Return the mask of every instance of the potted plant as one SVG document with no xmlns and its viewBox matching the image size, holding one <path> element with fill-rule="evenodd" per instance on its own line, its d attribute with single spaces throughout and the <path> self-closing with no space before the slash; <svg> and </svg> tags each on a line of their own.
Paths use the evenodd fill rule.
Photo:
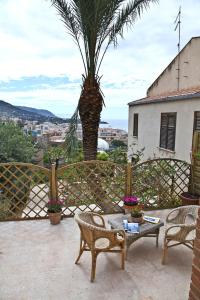
<svg viewBox="0 0 200 300">
<path fill-rule="evenodd" d="M 138 198 L 137 197 L 133 195 L 134 196 L 127 196 L 123 197 L 123 201 L 125 206 L 134 206 L 138 204 Z"/>
<path fill-rule="evenodd" d="M 62 201 L 57 199 L 50 199 L 46 205 L 47 209 L 48 209 L 47 212 L 48 213 L 51 224 L 55 225 L 60 223 L 61 218 L 62 208 L 64 205 Z"/>
<path fill-rule="evenodd" d="M 123 197 L 124 206 L 123 206 L 125 213 L 129 213 L 130 211 L 131 209 L 132 211 L 132 207 L 138 205 L 138 199 L 137 197 L 133 195 L 134 196 L 127 196 Z"/>
<path fill-rule="evenodd" d="M 195 183 L 199 184 L 200 177 L 195 175 L 194 171 L 196 167 L 196 165 L 200 165 L 200 152 L 196 152 L 198 153 L 193 154 L 193 158 L 190 171 L 190 180 L 188 188 L 188 191 L 186 192 L 181 193 L 179 196 L 182 202 L 182 205 L 199 205 L 200 203 L 200 196 L 197 192 L 195 188 L 196 184 Z"/>
<path fill-rule="evenodd" d="M 138 223 L 143 223 L 143 206 L 139 204 L 137 205 L 132 207 L 131 214 L 131 219 L 130 217 L 131 222 Z"/>
</svg>

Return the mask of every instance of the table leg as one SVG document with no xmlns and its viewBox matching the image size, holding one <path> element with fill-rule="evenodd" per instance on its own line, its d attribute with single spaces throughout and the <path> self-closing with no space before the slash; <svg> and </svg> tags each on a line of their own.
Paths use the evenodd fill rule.
<svg viewBox="0 0 200 300">
<path fill-rule="evenodd" d="M 158 243 L 159 235 L 160 228 L 157 228 L 155 232 L 156 234 L 156 247 L 158 247 Z"/>
<path fill-rule="evenodd" d="M 130 246 L 133 242 L 128 240 L 126 240 L 126 245 L 125 256 L 125 260 L 127 260 L 128 252 L 128 250 Z"/>
</svg>

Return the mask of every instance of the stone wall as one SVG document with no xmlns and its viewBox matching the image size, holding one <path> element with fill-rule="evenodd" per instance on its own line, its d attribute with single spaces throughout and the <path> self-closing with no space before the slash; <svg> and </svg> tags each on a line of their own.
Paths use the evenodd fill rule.
<svg viewBox="0 0 200 300">
<path fill-rule="evenodd" d="M 191 283 L 190 287 L 189 300 L 200 300 L 200 208 L 199 210 L 197 223 L 196 240 L 195 238 L 194 249 L 194 254 L 192 270 Z"/>
</svg>

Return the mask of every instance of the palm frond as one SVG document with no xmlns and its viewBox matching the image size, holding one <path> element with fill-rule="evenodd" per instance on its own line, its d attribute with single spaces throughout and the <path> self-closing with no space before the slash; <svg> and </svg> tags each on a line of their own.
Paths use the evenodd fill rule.
<svg viewBox="0 0 200 300">
<path fill-rule="evenodd" d="M 57 10 L 70 35 L 75 39 L 80 51 L 84 65 L 86 77 L 94 78 L 98 73 L 105 54 L 110 44 L 117 46 L 119 37 L 123 38 L 123 31 L 125 26 L 131 27 L 135 22 L 137 18 L 141 16 L 141 13 L 149 7 L 151 3 L 155 3 L 159 0 L 80 0 L 50 0 L 52 4 Z"/>
<path fill-rule="evenodd" d="M 144 10 L 148 9 L 151 3 L 156 3 L 159 1 L 157 0 L 135 0 L 131 1 L 118 12 L 118 17 L 117 15 L 116 21 L 110 31 L 110 39 L 109 43 L 114 42 L 115 45 L 117 42 L 117 37 L 119 34 L 122 38 L 123 36 L 123 29 L 125 25 L 128 26 L 132 26 L 134 25 L 137 18 L 141 16 L 141 14 Z"/>
<path fill-rule="evenodd" d="M 73 115 L 70 120 L 70 123 L 69 130 L 66 135 L 65 140 L 65 144 L 66 154 L 68 158 L 69 158 L 73 157 L 75 152 L 77 151 L 78 147 L 77 131 L 78 123 L 78 119 L 79 115 L 78 111 L 78 107 L 77 107 Z"/>
<path fill-rule="evenodd" d="M 121 7 L 121 6 L 115 11 L 115 19 L 112 25 L 108 28 L 107 32 L 105 32 L 104 40 L 108 37 L 108 41 L 106 47 L 105 47 L 98 64 L 97 73 L 98 73 L 105 54 L 107 50 L 111 43 L 113 43 L 115 47 L 116 46 L 118 45 L 118 37 L 124 38 L 123 37 L 123 31 L 125 26 L 126 26 L 130 27 L 134 25 L 137 18 L 141 16 L 141 14 L 144 10 L 148 9 L 151 3 L 156 3 L 160 0 L 132 0 L 125 4 Z M 124 1 L 121 1 L 121 5 L 122 5 Z"/>
<path fill-rule="evenodd" d="M 80 25 L 80 21 L 76 14 L 74 14 L 73 10 L 70 5 L 67 4 L 65 0 L 49 0 L 51 1 L 53 6 L 57 9 L 58 12 L 61 17 L 61 20 L 64 24 L 68 31 L 68 32 L 72 37 L 77 45 L 80 52 L 86 74 L 87 74 L 87 70 L 85 61 L 84 57 L 79 40 L 80 40 L 80 36 L 82 35 L 82 31 Z"/>
</svg>

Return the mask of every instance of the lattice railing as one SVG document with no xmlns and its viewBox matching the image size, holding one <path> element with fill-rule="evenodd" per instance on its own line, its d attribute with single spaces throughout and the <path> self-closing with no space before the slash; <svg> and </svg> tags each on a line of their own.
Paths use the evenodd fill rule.
<svg viewBox="0 0 200 300">
<path fill-rule="evenodd" d="M 132 193 L 140 197 L 140 201 L 142 201 L 145 207 L 153 209 L 160 208 L 164 208 L 173 207 L 177 206 L 181 204 L 178 196 L 182 191 L 187 191 L 189 182 L 190 174 L 190 165 L 183 161 L 172 159 L 167 159 L 158 159 L 150 160 L 140 164 L 133 166 L 132 173 Z"/>
<path fill-rule="evenodd" d="M 66 206 L 62 213 L 68 216 L 73 215 L 77 211 L 100 211 L 108 213 L 118 212 L 122 211 L 121 206 L 123 205 L 122 198 L 125 194 L 126 172 L 126 166 L 115 164 L 110 162 L 96 161 L 88 161 L 86 162 L 81 162 L 63 167 L 57 170 L 58 196 L 61 199 L 65 201 Z"/>
<path fill-rule="evenodd" d="M 0 164 L 0 220 L 32 219 L 43 217 L 47 215 L 47 211 L 45 206 L 48 200 L 49 190 L 49 182 L 50 170 L 35 165 L 23 163 L 6 163 L 4 164 Z"/>
<path fill-rule="evenodd" d="M 123 204 L 122 199 L 124 195 L 136 194 L 148 209 L 174 207 L 180 204 L 178 196 L 180 193 L 187 190 L 190 176 L 190 165 L 182 161 L 170 159 L 156 159 L 133 166 L 117 164 L 111 162 L 95 161 L 80 162 L 75 164 L 67 165 L 55 171 L 55 165 L 49 170 L 36 165 L 19 163 L 12 163 L 0 164 L 0 220 L 32 219 L 43 218 L 47 218 L 47 211 L 46 204 L 49 198 L 53 199 L 57 197 L 64 201 L 63 216 L 73 216 L 76 211 L 97 211 L 107 213 L 111 213 L 122 212 L 122 208 Z"/>
</svg>

